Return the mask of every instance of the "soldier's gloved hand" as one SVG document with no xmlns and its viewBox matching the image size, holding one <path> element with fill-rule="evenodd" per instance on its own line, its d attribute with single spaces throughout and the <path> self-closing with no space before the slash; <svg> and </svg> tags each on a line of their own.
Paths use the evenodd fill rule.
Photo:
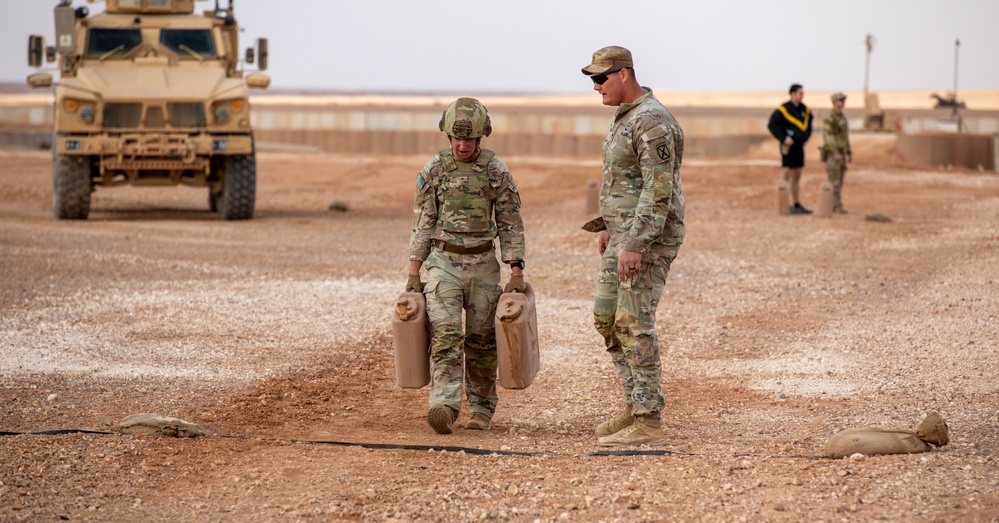
<svg viewBox="0 0 999 523">
<path fill-rule="evenodd" d="M 422 285 L 421 278 L 419 274 L 409 275 L 406 287 L 406 292 L 422 292 Z"/>
<path fill-rule="evenodd" d="M 522 274 L 512 274 L 504 290 L 505 293 L 515 292 L 522 293 L 526 292 L 527 287 Z"/>
</svg>

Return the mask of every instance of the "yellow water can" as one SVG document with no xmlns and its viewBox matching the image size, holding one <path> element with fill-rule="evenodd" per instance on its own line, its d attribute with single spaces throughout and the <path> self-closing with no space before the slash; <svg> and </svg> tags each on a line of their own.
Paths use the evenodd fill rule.
<svg viewBox="0 0 999 523">
<path fill-rule="evenodd" d="M 833 187 L 827 180 L 821 183 L 820 187 L 818 203 L 815 213 L 816 217 L 828 218 L 832 216 L 833 204 Z"/>
<path fill-rule="evenodd" d="M 393 341 L 395 356 L 396 379 L 398 387 L 410 389 L 419 389 L 430 383 L 429 349 L 430 345 L 430 328 L 427 314 L 425 296 L 419 292 L 403 292 L 399 296 L 392 314 Z"/>
<path fill-rule="evenodd" d="M 498 375 L 500 385 L 507 389 L 523 389 L 532 384 L 540 367 L 540 361 L 534 288 L 526 282 L 526 291 L 522 293 L 513 292 L 502 294 L 498 302 L 495 318 L 495 330 L 497 345 Z"/>
</svg>

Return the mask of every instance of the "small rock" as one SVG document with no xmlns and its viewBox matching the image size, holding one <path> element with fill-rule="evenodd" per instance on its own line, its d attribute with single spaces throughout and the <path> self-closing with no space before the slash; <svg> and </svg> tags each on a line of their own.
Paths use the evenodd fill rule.
<svg viewBox="0 0 999 523">
<path fill-rule="evenodd" d="M 52 402 L 58 399 L 58 394 L 53 393 L 53 394 L 48 395 L 47 400 L 47 401 Z"/>
<path fill-rule="evenodd" d="M 347 212 L 349 209 L 349 205 L 344 201 L 337 200 L 329 204 L 327 210 L 341 212 Z"/>
</svg>

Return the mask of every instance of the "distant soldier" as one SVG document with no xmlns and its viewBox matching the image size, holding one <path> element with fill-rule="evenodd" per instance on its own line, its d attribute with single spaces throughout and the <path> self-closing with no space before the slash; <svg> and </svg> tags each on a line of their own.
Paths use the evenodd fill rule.
<svg viewBox="0 0 999 523">
<path fill-rule="evenodd" d="M 811 110 L 801 102 L 805 93 L 801 84 L 792 84 L 789 90 L 790 100 L 781 105 L 772 113 L 768 125 L 769 132 L 781 143 L 782 165 L 783 169 L 782 174 L 783 178 L 789 185 L 789 190 L 793 203 L 789 209 L 789 214 L 811 214 L 812 211 L 802 206 L 799 200 L 799 185 L 805 159 L 804 147 L 812 132 Z"/>
<path fill-rule="evenodd" d="M 831 97 L 833 109 L 825 118 L 823 124 L 823 138 L 824 142 L 822 150 L 825 161 L 828 181 L 833 186 L 833 213 L 846 214 L 841 197 L 841 190 L 843 185 L 848 163 L 852 162 L 852 152 L 849 140 L 848 129 L 848 122 L 843 113 L 846 97 L 842 92 L 836 92 Z"/>
<path fill-rule="evenodd" d="M 451 434 L 461 406 L 463 381 L 471 416 L 465 429 L 488 430 L 498 402 L 496 387 L 497 357 L 494 317 L 501 290 L 499 284 L 502 276 L 492 240 L 498 236 L 503 262 L 511 265 L 512 274 L 504 292 L 525 292 L 526 286 L 523 278 L 525 243 L 518 188 L 506 165 L 491 151 L 480 148 L 481 137 L 491 134 L 491 124 L 486 108 L 477 99 L 462 97 L 451 103 L 443 113 L 438 127 L 449 136 L 450 147 L 442 150 L 426 164 L 416 178 L 414 222 L 409 251 L 410 266 L 407 290 L 425 293 L 428 316 L 433 328 L 430 359 L 431 375 L 428 422 L 438 434 Z M 425 261 L 428 270 L 425 288 L 420 281 L 420 270 Z M 462 311 L 466 314 L 462 329 Z"/>
<path fill-rule="evenodd" d="M 593 81 L 593 89 L 601 95 L 603 105 L 618 107 L 603 146 L 603 176 L 599 202 L 601 217 L 588 223 L 583 229 L 599 233 L 598 248 L 601 258 L 596 279 L 593 315 L 595 327 L 602 337 L 620 381 L 623 404 L 618 414 L 598 425 L 595 430 L 600 446 L 664 444 L 666 440 L 661 424 L 661 414 L 665 404 L 661 383 L 662 364 L 656 329 L 656 311 L 670 268 L 685 237 L 683 189 L 680 174 L 684 144 L 683 131 L 669 111 L 656 99 L 651 90 L 638 84 L 630 50 L 610 45 L 593 53 L 591 63 L 581 70 Z"/>
</svg>

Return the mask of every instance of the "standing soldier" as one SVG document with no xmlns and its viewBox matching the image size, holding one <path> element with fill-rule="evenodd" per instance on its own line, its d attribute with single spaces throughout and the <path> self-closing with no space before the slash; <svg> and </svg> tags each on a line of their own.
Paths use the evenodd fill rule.
<svg viewBox="0 0 999 523">
<path fill-rule="evenodd" d="M 671 265 L 684 238 L 684 200 L 680 172 L 683 150 L 683 131 L 674 118 L 654 96 L 651 90 L 638 84 L 630 50 L 611 45 L 593 53 L 591 63 L 582 69 L 583 74 L 589 76 L 604 105 L 617 107 L 611 127 L 603 145 L 603 171 L 600 198 L 601 217 L 587 224 L 584 229 L 600 233 L 598 244 L 601 260 L 596 279 L 594 310 L 594 325 L 602 337 L 621 382 L 623 405 L 619 414 L 597 426 L 598 444 L 602 446 L 664 444 L 666 439 L 661 426 L 661 414 L 665 403 L 661 385 L 662 364 L 655 323 L 657 306 Z"/>
<path fill-rule="evenodd" d="M 451 434 L 461 406 L 463 380 L 471 417 L 465 429 L 488 430 L 498 401 L 496 387 L 497 357 L 494 318 L 500 294 L 500 269 L 492 240 L 498 236 L 503 262 L 511 265 L 512 273 L 505 292 L 523 292 L 527 289 L 523 277 L 525 241 L 517 186 L 506 165 L 491 151 L 480 148 L 481 137 L 491 134 L 491 123 L 485 107 L 477 99 L 462 97 L 449 105 L 442 115 L 438 128 L 449 136 L 450 147 L 442 150 L 426 164 L 416 178 L 414 222 L 409 251 L 410 264 L 407 291 L 424 292 L 433 333 L 431 341 L 431 386 L 427 421 L 438 434 Z M 425 261 L 427 269 L 427 281 L 424 287 L 420 280 L 420 270 Z M 465 315 L 465 325 L 462 329 L 462 311 Z"/>
<path fill-rule="evenodd" d="M 849 140 L 848 129 L 848 122 L 843 113 L 846 97 L 842 92 L 836 92 L 831 97 L 833 109 L 825 118 L 823 124 L 823 145 L 822 152 L 825 159 L 827 178 L 833 189 L 833 213 L 847 214 L 842 203 L 841 192 L 848 163 L 852 162 L 852 152 Z"/>
<path fill-rule="evenodd" d="M 809 214 L 813 212 L 800 204 L 799 193 L 800 180 L 805 159 L 804 147 L 812 132 L 811 110 L 802 102 L 804 94 L 803 86 L 799 84 L 792 84 L 789 89 L 790 100 L 781 105 L 772 113 L 768 125 L 769 132 L 781 143 L 782 167 L 783 180 L 788 183 L 790 195 L 793 201 L 788 214 Z"/>
</svg>

